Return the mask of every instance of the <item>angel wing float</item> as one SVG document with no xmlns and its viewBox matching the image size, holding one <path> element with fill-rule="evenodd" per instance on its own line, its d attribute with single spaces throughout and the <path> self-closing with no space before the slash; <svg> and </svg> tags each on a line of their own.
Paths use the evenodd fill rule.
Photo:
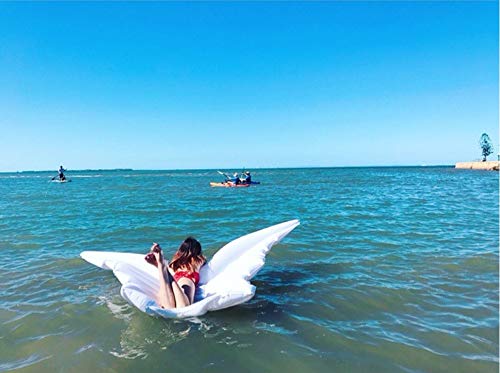
<svg viewBox="0 0 500 373">
<path fill-rule="evenodd" d="M 281 240 L 296 227 L 301 223 L 297 220 L 292 220 L 248 234 L 232 241 L 221 248 L 200 271 L 200 282 L 195 295 L 195 302 L 187 307 L 172 309 L 162 309 L 155 300 L 159 289 L 158 269 L 144 261 L 144 254 L 91 251 L 85 251 L 80 254 L 83 259 L 92 264 L 104 269 L 111 270 L 122 285 L 121 290 L 122 297 L 142 311 L 152 315 L 161 316 L 167 318 L 180 318 L 200 316 L 207 312 L 227 308 L 247 301 L 254 296 L 256 287 L 249 282 L 264 265 L 266 256 L 272 246 Z"/>
</svg>

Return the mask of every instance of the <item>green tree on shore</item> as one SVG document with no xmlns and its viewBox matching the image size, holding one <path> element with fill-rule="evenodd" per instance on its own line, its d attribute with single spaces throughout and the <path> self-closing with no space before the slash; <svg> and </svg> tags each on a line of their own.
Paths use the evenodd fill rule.
<svg viewBox="0 0 500 373">
<path fill-rule="evenodd" d="M 491 143 L 490 137 L 485 133 L 484 132 L 481 136 L 480 141 L 480 146 L 482 149 L 483 162 L 487 161 L 487 156 L 493 153 L 493 147 Z"/>
</svg>

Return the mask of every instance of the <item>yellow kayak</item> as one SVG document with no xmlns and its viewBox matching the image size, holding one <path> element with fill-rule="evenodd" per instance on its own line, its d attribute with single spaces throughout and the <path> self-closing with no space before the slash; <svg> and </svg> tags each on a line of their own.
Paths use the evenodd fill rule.
<svg viewBox="0 0 500 373">
<path fill-rule="evenodd" d="M 248 187 L 251 185 L 249 184 L 239 184 L 237 185 L 231 182 L 210 182 L 210 186 L 213 187 Z"/>
</svg>

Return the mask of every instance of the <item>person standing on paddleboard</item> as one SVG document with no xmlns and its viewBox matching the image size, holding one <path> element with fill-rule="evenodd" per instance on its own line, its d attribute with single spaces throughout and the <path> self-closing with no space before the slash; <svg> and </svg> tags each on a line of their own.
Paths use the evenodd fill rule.
<svg viewBox="0 0 500 373">
<path fill-rule="evenodd" d="M 163 253 L 159 244 L 153 243 L 149 254 L 146 255 L 145 260 L 158 268 L 159 273 L 160 289 L 158 295 L 158 302 L 162 308 L 168 309 L 184 307 L 191 305 L 194 300 L 195 288 L 199 281 L 199 270 L 205 264 L 206 260 L 202 253 L 201 244 L 194 238 L 188 237 L 182 243 L 173 257 L 170 263 L 164 259 Z"/>
<path fill-rule="evenodd" d="M 58 174 L 60 181 L 64 181 L 66 178 L 64 174 L 65 170 L 62 165 L 61 165 L 58 171 Z"/>
</svg>

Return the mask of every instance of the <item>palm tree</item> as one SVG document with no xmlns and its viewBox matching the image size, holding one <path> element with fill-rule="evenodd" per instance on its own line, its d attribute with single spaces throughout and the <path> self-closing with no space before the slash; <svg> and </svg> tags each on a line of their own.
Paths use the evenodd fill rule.
<svg viewBox="0 0 500 373">
<path fill-rule="evenodd" d="M 482 150 L 483 162 L 487 161 L 487 156 L 493 153 L 493 147 L 491 143 L 491 141 L 488 135 L 489 134 L 483 133 L 481 136 L 479 143 Z"/>
</svg>

